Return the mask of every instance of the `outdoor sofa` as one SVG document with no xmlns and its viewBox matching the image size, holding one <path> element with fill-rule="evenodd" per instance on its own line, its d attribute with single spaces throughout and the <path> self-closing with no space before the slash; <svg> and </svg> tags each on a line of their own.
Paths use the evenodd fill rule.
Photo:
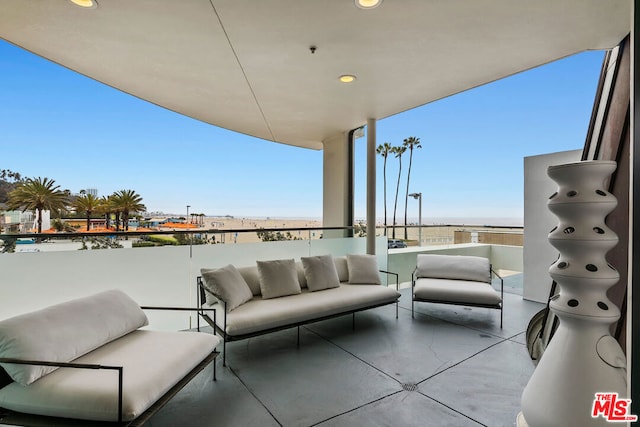
<svg viewBox="0 0 640 427">
<path fill-rule="evenodd" d="M 425 302 L 489 308 L 500 310 L 500 325 L 502 329 L 503 317 L 503 280 L 493 269 L 487 258 L 473 256 L 430 254 L 418 254 L 415 269 L 412 276 L 412 318 L 414 314 L 414 302 Z M 500 280 L 500 291 L 499 293 L 492 287 L 492 273 Z"/>
<path fill-rule="evenodd" d="M 299 339 L 299 326 L 317 321 L 352 313 L 355 327 L 355 312 L 395 303 L 398 317 L 398 274 L 379 270 L 375 255 L 348 255 L 344 257 L 334 257 L 330 255 L 303 257 L 298 263 L 291 259 L 267 261 L 257 261 L 256 265 L 236 268 L 232 265 L 215 269 L 203 268 L 197 280 L 199 303 L 203 308 L 217 308 L 221 315 L 216 319 L 212 319 L 207 312 L 201 312 L 202 317 L 223 337 L 223 365 L 226 365 L 226 343 L 298 326 L 298 343 Z M 395 276 L 396 290 L 382 284 L 380 272 Z"/>
<path fill-rule="evenodd" d="M 141 425 L 146 421 L 186 384 L 215 359 L 220 338 L 211 334 L 195 332 L 174 332 L 141 330 L 149 323 L 143 309 L 165 309 L 190 310 L 185 308 L 141 307 L 120 290 L 111 290 L 0 321 L 0 424 L 37 426 L 66 425 Z M 215 380 L 215 362 L 212 375 Z"/>
</svg>

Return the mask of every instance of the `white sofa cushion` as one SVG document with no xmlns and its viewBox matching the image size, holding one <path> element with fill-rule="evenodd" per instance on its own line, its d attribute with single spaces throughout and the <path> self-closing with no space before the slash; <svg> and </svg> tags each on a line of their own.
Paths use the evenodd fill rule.
<svg viewBox="0 0 640 427">
<path fill-rule="evenodd" d="M 334 261 L 340 282 L 349 282 L 349 276 L 347 260 L 346 256 L 342 256 L 340 257 L 334 257 Z"/>
<path fill-rule="evenodd" d="M 443 279 L 421 278 L 416 280 L 415 284 L 414 293 L 415 298 L 437 301 L 485 305 L 498 305 L 501 301 L 501 296 L 490 284 L 477 281 L 470 281 L 454 279 Z"/>
<path fill-rule="evenodd" d="M 226 304 L 229 311 L 233 310 L 239 306 L 253 298 L 252 292 L 248 285 L 238 271 L 233 265 L 230 264 L 222 268 L 212 269 L 201 269 L 204 287 L 210 291 L 215 297 L 223 300 Z"/>
<path fill-rule="evenodd" d="M 301 290 L 298 275 L 298 269 L 293 259 L 281 259 L 283 260 L 257 261 L 257 265 L 260 278 L 260 283 L 262 298 L 267 299 L 296 294 L 300 294 Z"/>
<path fill-rule="evenodd" d="M 257 266 L 253 265 L 254 266 L 241 267 L 237 267 L 238 272 L 242 275 L 252 292 L 254 296 L 261 296 L 260 282 L 260 278 L 258 272 Z"/>
<path fill-rule="evenodd" d="M 380 285 L 359 285 L 342 284 L 338 287 L 324 290 L 320 292 L 310 292 L 307 288 L 299 294 L 281 298 L 267 299 L 255 298 L 227 315 L 227 325 L 226 332 L 230 335 L 240 335 L 262 331 L 269 329 L 306 321 L 325 316 L 329 316 L 353 310 L 395 302 L 401 296 L 396 290 Z M 224 323 L 223 316 L 217 316 L 218 325 L 222 328 Z M 218 308 L 214 304 L 212 308 Z"/>
<path fill-rule="evenodd" d="M 382 284 L 380 277 L 376 257 L 373 255 L 349 254 L 347 257 L 347 261 L 349 277 L 349 284 Z"/>
<path fill-rule="evenodd" d="M 421 278 L 431 278 L 450 279 L 474 281 L 489 283 L 491 282 L 490 264 L 487 258 L 472 256 L 430 254 L 417 254 L 417 262 L 416 277 Z"/>
<path fill-rule="evenodd" d="M 120 290 L 110 290 L 86 297 L 51 306 L 47 308 L 0 321 L 0 357 L 59 362 L 69 362 L 107 343 L 148 324 L 148 319 L 137 303 Z M 17 384 L 28 385 L 58 368 L 52 367 L 28 365 L 0 364 Z"/>
<path fill-rule="evenodd" d="M 220 341 L 219 337 L 211 334 L 191 332 L 172 332 L 137 330 L 98 348 L 73 362 L 118 366 L 123 366 L 124 380 L 123 412 L 125 421 L 136 418 L 147 409 L 215 349 Z M 14 382 L 0 390 L 0 407 L 26 413 L 101 421 L 117 421 L 118 371 L 61 368 L 25 387 Z"/>
<path fill-rule="evenodd" d="M 340 282 L 334 261 L 332 255 L 322 255 L 324 256 L 305 257 L 301 257 L 301 262 L 303 266 L 308 288 L 311 291 L 317 291 L 336 287 L 340 286 Z"/>
</svg>

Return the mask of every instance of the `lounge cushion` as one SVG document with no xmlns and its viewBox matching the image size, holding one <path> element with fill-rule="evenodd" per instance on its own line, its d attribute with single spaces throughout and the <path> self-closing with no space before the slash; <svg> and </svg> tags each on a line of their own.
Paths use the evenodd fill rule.
<svg viewBox="0 0 640 427">
<path fill-rule="evenodd" d="M 214 269 L 201 269 L 204 287 L 216 297 L 224 301 L 229 311 L 233 310 L 254 297 L 248 285 L 238 271 L 233 265 L 230 264 L 222 268 Z"/>
<path fill-rule="evenodd" d="M 284 298 L 264 299 L 255 298 L 227 315 L 227 325 L 226 332 L 230 335 L 239 335 L 263 331 L 267 329 L 279 327 L 322 317 L 334 315 L 352 310 L 395 302 L 401 296 L 396 290 L 380 285 L 358 285 L 342 284 L 338 287 L 324 290 L 320 292 L 311 292 L 307 289 L 303 290 L 300 294 L 288 296 Z M 223 316 L 218 316 L 217 321 L 220 327 L 223 327 Z M 212 308 L 218 308 L 215 304 Z"/>
<path fill-rule="evenodd" d="M 122 291 L 110 290 L 90 296 L 51 306 L 44 309 L 0 321 L 0 357 L 15 358 L 26 360 L 42 360 L 56 362 L 69 362 L 117 338 L 148 324 L 148 319 L 137 303 Z M 27 385 L 59 368 L 30 365 L 0 364 L 14 381 L 22 385 Z"/>
<path fill-rule="evenodd" d="M 123 366 L 124 391 L 123 408 L 124 420 L 131 420 L 139 416 L 214 350 L 221 338 L 211 334 L 191 332 L 172 332 L 137 330 L 105 345 L 73 361 L 75 362 L 117 366 Z M 26 387 L 15 383 L 0 389 L 0 407 L 16 411 L 43 415 L 101 421 L 117 421 L 118 371 L 61 368 Z"/>
<path fill-rule="evenodd" d="M 415 298 L 436 301 L 462 303 L 460 304 L 471 303 L 481 305 L 498 305 L 501 301 L 501 296 L 490 284 L 482 282 L 451 279 L 443 279 L 421 278 L 416 280 L 415 284 L 414 293 Z"/>
<path fill-rule="evenodd" d="M 303 266 L 308 288 L 311 291 L 317 291 L 336 287 L 340 286 L 340 282 L 334 261 L 332 255 L 322 255 L 324 256 L 306 257 L 301 257 L 301 262 Z"/>
<path fill-rule="evenodd" d="M 490 264 L 487 258 L 472 256 L 428 254 L 417 254 L 417 260 L 416 277 L 423 278 L 433 278 L 478 281 L 487 283 L 491 282 Z"/>
<path fill-rule="evenodd" d="M 260 283 L 262 298 L 267 299 L 296 294 L 300 293 L 301 289 L 298 277 L 298 270 L 293 259 L 281 259 L 283 260 L 261 261 L 257 261 L 257 265 L 260 278 Z"/>
<path fill-rule="evenodd" d="M 380 277 L 378 270 L 377 260 L 374 255 L 369 255 L 349 254 L 347 257 L 347 261 L 349 277 L 349 284 L 376 284 L 380 285 L 382 283 Z"/>
</svg>

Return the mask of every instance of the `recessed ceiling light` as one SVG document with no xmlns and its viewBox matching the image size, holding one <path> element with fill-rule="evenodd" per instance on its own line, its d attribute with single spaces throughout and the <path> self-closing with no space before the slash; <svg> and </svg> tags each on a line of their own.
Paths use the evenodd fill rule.
<svg viewBox="0 0 640 427">
<path fill-rule="evenodd" d="M 68 0 L 72 3 L 77 6 L 87 9 L 93 9 L 97 8 L 97 1 L 95 0 Z"/>
<path fill-rule="evenodd" d="M 350 83 L 356 80 L 356 76 L 352 75 L 341 75 L 339 78 L 339 80 L 343 83 Z"/>
<path fill-rule="evenodd" d="M 372 9 L 378 7 L 382 2 L 382 0 L 355 0 L 355 2 L 356 6 L 362 9 Z"/>
</svg>

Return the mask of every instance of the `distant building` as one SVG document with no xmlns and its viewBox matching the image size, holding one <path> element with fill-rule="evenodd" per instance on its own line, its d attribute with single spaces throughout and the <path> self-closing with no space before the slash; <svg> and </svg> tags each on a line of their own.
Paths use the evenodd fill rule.
<svg viewBox="0 0 640 427">
<path fill-rule="evenodd" d="M 98 195 L 98 190 L 95 188 L 88 188 L 86 189 L 85 190 L 86 194 L 91 195 L 95 197 L 99 196 Z"/>
</svg>

